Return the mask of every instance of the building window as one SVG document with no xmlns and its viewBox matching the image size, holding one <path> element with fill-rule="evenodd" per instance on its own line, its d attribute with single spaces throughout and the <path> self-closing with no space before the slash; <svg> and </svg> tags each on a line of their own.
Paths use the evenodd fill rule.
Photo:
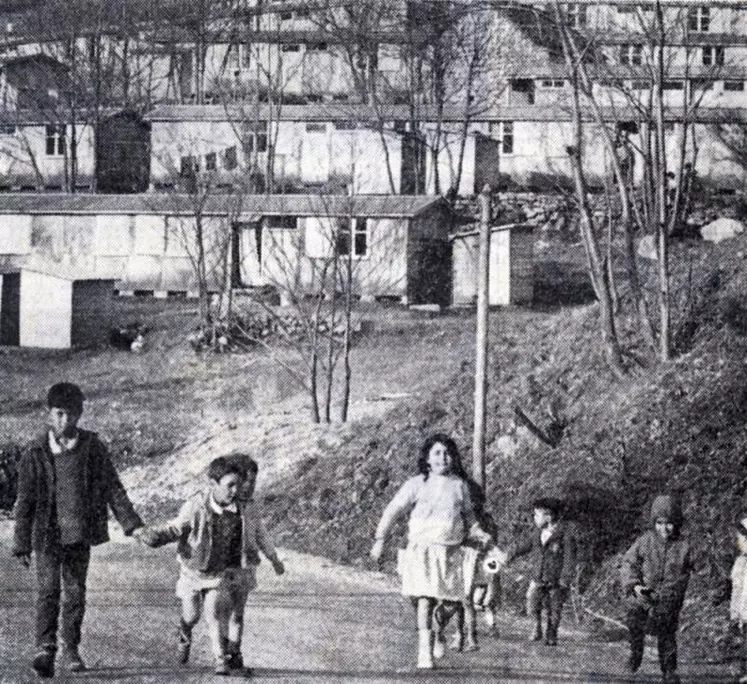
<svg viewBox="0 0 747 684">
<path fill-rule="evenodd" d="M 563 88 L 566 82 L 562 79 L 546 79 L 541 81 L 541 86 L 544 88 Z"/>
<path fill-rule="evenodd" d="M 226 149 L 223 153 L 223 165 L 226 170 L 233 170 L 238 166 L 237 151 L 236 147 L 233 146 Z"/>
<path fill-rule="evenodd" d="M 327 128 L 326 123 L 322 122 L 307 122 L 305 126 L 306 132 L 326 132 Z"/>
<path fill-rule="evenodd" d="M 368 220 L 364 218 L 358 218 L 352 219 L 353 224 L 352 237 L 351 234 L 351 219 L 344 218 L 339 220 L 336 240 L 337 254 L 341 256 L 351 256 L 351 236 L 352 238 L 352 257 L 361 258 L 367 256 L 368 252 Z"/>
<path fill-rule="evenodd" d="M 66 127 L 63 125 L 56 124 L 46 125 L 46 156 L 64 156 L 66 148 Z"/>
<path fill-rule="evenodd" d="M 696 6 L 688 8 L 688 27 L 691 31 L 702 32 L 708 32 L 710 29 L 710 22 L 711 18 L 710 13 L 710 8 L 705 6 Z"/>
<path fill-rule="evenodd" d="M 725 62 L 725 51 L 723 46 L 706 46 L 702 48 L 702 64 L 706 66 L 723 66 Z"/>
<path fill-rule="evenodd" d="M 265 227 L 272 229 L 291 229 L 295 230 L 297 227 L 297 217 L 290 215 L 273 215 L 265 217 Z"/>
<path fill-rule="evenodd" d="M 509 121 L 505 121 L 501 123 L 501 150 L 503 154 L 514 154 L 514 123 Z"/>
<path fill-rule="evenodd" d="M 284 52 L 299 52 L 300 50 L 300 45 L 298 44 L 285 44 L 281 45 L 281 51 Z"/>
<path fill-rule="evenodd" d="M 566 6 L 566 19 L 569 26 L 580 29 L 587 26 L 587 6 L 575 3 L 571 3 Z"/>
<path fill-rule="evenodd" d="M 309 43 L 306 47 L 307 51 L 312 52 L 326 52 L 328 49 L 328 44 L 325 42 L 315 42 L 313 43 Z"/>
<path fill-rule="evenodd" d="M 205 160 L 205 167 L 206 171 L 215 171 L 217 168 L 217 156 L 216 152 L 206 153 Z"/>
<path fill-rule="evenodd" d="M 266 121 L 258 121 L 254 122 L 246 122 L 244 126 L 244 147 L 248 155 L 255 151 L 255 148 L 258 153 L 263 153 L 267 151 L 268 147 L 268 125 Z"/>
<path fill-rule="evenodd" d="M 310 17 L 311 13 L 309 9 L 307 8 L 297 8 L 295 11 L 295 15 L 297 19 L 305 19 Z"/>
<path fill-rule="evenodd" d="M 724 91 L 739 92 L 743 92 L 745 89 L 745 85 L 744 81 L 730 80 L 726 80 L 724 83 Z"/>
<path fill-rule="evenodd" d="M 684 90 L 684 82 L 680 80 L 666 80 L 662 82 L 662 90 L 677 91 Z"/>
<path fill-rule="evenodd" d="M 356 129 L 356 122 L 351 120 L 340 120 L 334 122 L 334 129 L 339 130 L 347 131 Z"/>
<path fill-rule="evenodd" d="M 630 82 L 630 90 L 636 90 L 640 91 L 649 89 L 651 84 L 649 80 L 645 79 L 632 79 Z"/>
<path fill-rule="evenodd" d="M 692 84 L 693 88 L 697 90 L 704 91 L 712 90 L 715 82 L 711 79 L 700 78 L 692 79 Z"/>
<path fill-rule="evenodd" d="M 639 44 L 621 44 L 620 49 L 619 60 L 621 64 L 632 65 L 641 65 L 643 61 L 643 46 Z"/>
<path fill-rule="evenodd" d="M 291 12 L 286 11 L 284 12 L 280 12 L 279 15 L 280 21 L 288 21 L 292 19 L 293 17 L 293 13 Z"/>
</svg>

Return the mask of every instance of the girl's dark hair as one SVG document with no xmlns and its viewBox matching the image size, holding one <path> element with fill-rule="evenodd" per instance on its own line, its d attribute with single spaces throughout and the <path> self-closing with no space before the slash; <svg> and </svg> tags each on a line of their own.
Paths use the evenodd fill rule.
<svg viewBox="0 0 747 684">
<path fill-rule="evenodd" d="M 452 473 L 465 480 L 467 476 L 464 470 L 459 452 L 455 441 L 450 437 L 444 433 L 436 433 L 427 438 L 422 445 L 418 462 L 418 472 L 427 478 L 431 469 L 428 464 L 428 456 L 431 449 L 434 445 L 440 443 L 445 447 L 452 460 Z"/>
<path fill-rule="evenodd" d="M 228 462 L 237 464 L 241 470 L 242 479 L 246 479 L 249 474 L 258 474 L 258 465 L 254 459 L 248 454 L 244 452 L 234 452 L 225 457 Z"/>
<path fill-rule="evenodd" d="M 229 474 L 237 474 L 242 480 L 245 476 L 244 473 L 245 472 L 239 464 L 231 461 L 224 457 L 219 457 L 210 462 L 207 471 L 208 478 L 218 483 L 222 478 Z"/>
</svg>

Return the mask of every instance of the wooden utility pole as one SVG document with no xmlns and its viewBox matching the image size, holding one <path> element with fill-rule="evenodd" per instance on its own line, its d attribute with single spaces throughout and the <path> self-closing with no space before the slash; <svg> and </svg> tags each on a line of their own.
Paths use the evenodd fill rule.
<svg viewBox="0 0 747 684">
<path fill-rule="evenodd" d="M 476 344 L 473 451 L 472 475 L 484 493 L 485 483 L 486 401 L 488 382 L 487 378 L 489 311 L 489 291 L 491 208 L 490 186 L 486 185 L 479 196 L 480 208 L 478 265 L 477 281 Z"/>
</svg>

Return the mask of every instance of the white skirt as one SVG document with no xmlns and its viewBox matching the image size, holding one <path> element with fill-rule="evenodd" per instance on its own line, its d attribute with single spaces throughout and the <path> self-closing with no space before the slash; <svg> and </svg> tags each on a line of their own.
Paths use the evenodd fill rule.
<svg viewBox="0 0 747 684">
<path fill-rule="evenodd" d="M 405 548 L 398 551 L 398 571 L 402 580 L 402 595 L 410 597 L 427 597 L 450 601 L 461 601 L 464 595 L 463 550 L 459 544 L 451 546 L 436 544 L 411 543 Z"/>
</svg>

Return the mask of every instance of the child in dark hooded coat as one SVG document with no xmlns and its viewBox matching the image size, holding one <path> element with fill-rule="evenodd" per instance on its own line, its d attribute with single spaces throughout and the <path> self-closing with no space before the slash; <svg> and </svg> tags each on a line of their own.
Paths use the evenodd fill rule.
<svg viewBox="0 0 747 684">
<path fill-rule="evenodd" d="M 654 499 L 651 511 L 652 529 L 642 534 L 625 553 L 621 568 L 621 579 L 624 599 L 626 603 L 626 619 L 630 635 L 630 654 L 628 665 L 631 672 L 637 671 L 642 661 L 646 633 L 657 635 L 659 660 L 664 683 L 675 684 L 680 681 L 677 671 L 677 646 L 676 639 L 680 613 L 693 567 L 690 543 L 680 535 L 683 518 L 679 500 L 674 495 L 659 495 Z"/>
</svg>

